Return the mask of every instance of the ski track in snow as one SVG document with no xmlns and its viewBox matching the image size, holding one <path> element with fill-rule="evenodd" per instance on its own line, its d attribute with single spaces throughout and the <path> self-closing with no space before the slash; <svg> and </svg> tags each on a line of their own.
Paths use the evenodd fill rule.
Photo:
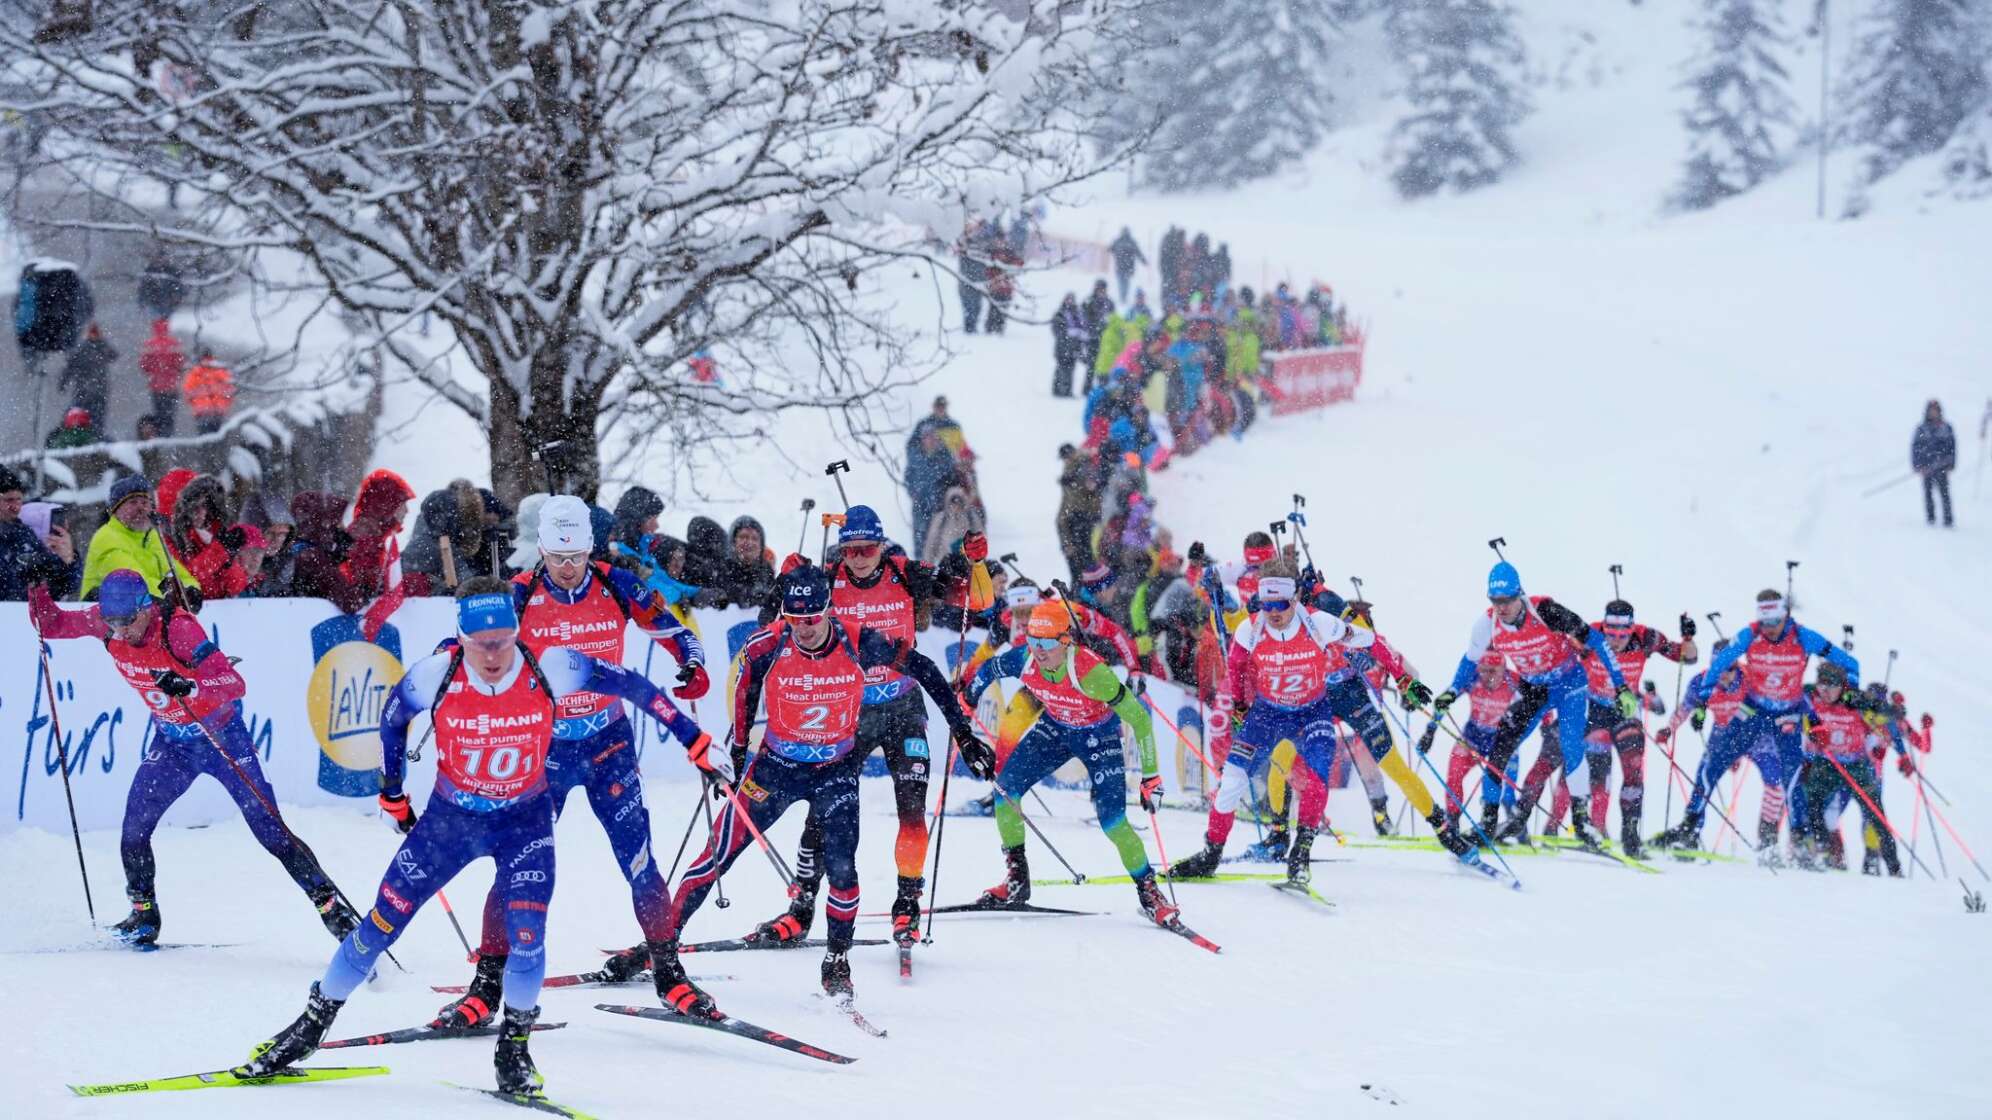
<svg viewBox="0 0 1992 1120">
<path fill-rule="evenodd" d="M 1313 552 L 1334 584 L 1362 575 L 1382 628 L 1435 682 L 1450 673 L 1482 598 L 1488 537 L 1503 535 L 1528 587 L 1592 613 L 1610 596 L 1607 564 L 1625 564 L 1625 592 L 1649 624 L 1720 609 L 1726 631 L 1748 622 L 1751 596 L 1798 558 L 1799 618 L 1832 637 L 1851 621 L 1869 677 L 1899 648 L 1894 683 L 1939 719 L 1929 771 L 1954 801 L 1950 821 L 1992 856 L 1992 769 L 1979 756 L 1992 716 L 1979 658 L 1992 618 L 1986 501 L 1972 476 L 1992 331 L 1981 302 L 1992 233 L 1982 208 L 1885 209 L 1857 224 L 1812 224 L 1806 168 L 1705 216 L 1659 220 L 1647 189 L 1681 147 L 1663 72 L 1686 52 L 1675 17 L 1647 7 L 1596 15 L 1610 84 L 1551 95 L 1520 133 L 1525 150 L 1558 155 L 1479 195 L 1411 208 L 1390 201 L 1371 170 L 1380 128 L 1340 131 L 1306 173 L 1219 198 L 1107 199 L 1054 215 L 1056 230 L 1107 237 L 1128 221 L 1148 246 L 1172 219 L 1229 242 L 1247 283 L 1266 261 L 1331 283 L 1374 328 L 1368 377 L 1355 405 L 1263 424 L 1242 443 L 1219 442 L 1154 479 L 1160 521 L 1223 556 L 1306 492 Z M 1977 968 L 1992 919 L 1964 915 L 1955 876 L 1974 874 L 1945 835 L 1952 882 L 1901 882 L 1665 862 L 1653 877 L 1574 855 L 1513 860 L 1526 889 L 1499 890 L 1434 853 L 1319 847 L 1315 885 L 1338 909 L 1316 915 L 1251 883 L 1179 886 L 1185 921 L 1225 947 L 1219 958 L 1144 925 L 1129 886 L 1037 888 L 1036 902 L 1110 912 L 1101 918 L 942 918 L 903 986 L 888 948 L 853 951 L 858 1007 L 892 1037 L 869 1039 L 816 1003 L 818 953 L 730 954 L 714 994 L 728 1012 L 861 1059 L 837 1069 L 743 1041 L 604 1016 L 596 989 L 546 992 L 545 1016 L 573 1024 L 532 1042 L 553 1098 L 610 1120 L 671 1111 L 806 1109 L 829 1094 L 851 1116 L 936 1107 L 956 1117 L 1012 1115 L 1019 1106 L 1106 1117 L 1444 1115 L 1491 1108 L 1534 1118 L 1711 1115 L 1985 1117 L 1992 1109 L 1977 1036 L 1992 984 Z M 0 875 L 15 905 L 0 932 L 1 1049 L 0 1116 L 501 1115 L 438 1081 L 489 1084 L 489 1041 L 443 1042 L 321 1055 L 317 1064 L 390 1064 L 391 1078 L 257 1092 L 169 1094 L 116 1102 L 72 1100 L 62 1085 L 225 1067 L 295 1015 L 332 946 L 295 890 L 235 820 L 157 837 L 166 940 L 242 944 L 218 951 L 34 953 L 86 938 L 67 837 L 31 831 L 0 836 Z M 1078 439 L 1078 402 L 1050 402 L 1046 328 L 1017 321 L 1009 338 L 967 340 L 967 357 L 902 402 L 909 417 L 945 391 L 979 455 L 996 542 L 1042 579 L 1062 570 L 1051 526 L 1059 443 Z M 607 843 L 577 799 L 564 826 L 548 942 L 553 971 L 580 971 L 637 934 Z M 470 972 L 446 920 L 431 904 L 395 949 L 406 966 L 358 992 L 334 1028 L 347 1035 L 423 1023 Z M 1927 396 L 1943 398 L 1961 435 L 1957 531 L 1925 531 L 1913 483 L 1862 499 L 1860 493 L 1906 469 L 1909 432 Z M 355 899 L 370 893 L 398 837 L 363 807 L 293 811 L 290 819 Z M 735 468 L 738 499 L 666 513 L 673 533 L 691 512 L 755 512 L 785 550 L 799 497 L 834 500 L 821 478 L 772 460 Z M 725 882 L 733 908 L 704 907 L 686 937 L 738 936 L 784 903 L 764 860 L 748 852 Z M 991 823 L 958 817 L 948 825 L 939 901 L 964 902 L 1003 873 Z M 1081 794 L 1045 791 L 1058 816 L 1037 820 L 1083 871 L 1120 871 Z M 860 866 L 872 910 L 892 893 L 890 791 L 868 781 Z M 84 836 L 100 917 L 121 910 L 116 834 Z M 659 843 L 681 832 L 692 788 L 654 782 L 648 793 Z M 852 490 L 904 534 L 903 500 L 876 467 L 859 466 Z M 817 421 L 783 420 L 794 462 L 841 457 Z M 1092 277 L 1050 272 L 1025 281 L 1040 317 Z M 460 918 L 474 925 L 490 869 L 475 864 L 449 890 Z M 1162 820 L 1172 855 L 1194 851 L 1202 816 L 1171 810 Z M 1660 828 L 1667 763 L 1649 750 L 1646 831 Z M 1366 833 L 1360 790 L 1336 791 L 1329 808 L 1337 823 Z M 462 468 L 417 457 L 409 476 L 426 492 Z M 447 452 L 456 418 L 437 408 L 420 439 Z M 1890 772 L 1887 807 L 1907 832 L 1912 798 Z M 1737 817 L 1754 820 L 1759 788 L 1748 770 Z M 771 837 L 791 851 L 802 819 L 793 811 Z M 1673 670 L 1656 662 L 1648 674 L 1672 700 Z M 933 307 L 908 294 L 907 315 L 931 322 Z M 955 781 L 951 802 L 981 793 L 978 782 Z M 1032 840 L 1040 875 L 1057 862 Z"/>
</svg>

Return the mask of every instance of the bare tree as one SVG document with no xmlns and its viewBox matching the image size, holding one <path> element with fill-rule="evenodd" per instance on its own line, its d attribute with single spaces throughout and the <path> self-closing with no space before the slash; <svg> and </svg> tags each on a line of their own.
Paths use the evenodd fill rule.
<svg viewBox="0 0 1992 1120">
<path fill-rule="evenodd" d="M 557 483 L 591 497 L 600 478 L 598 439 L 609 422 L 697 447 L 750 430 L 771 411 L 828 409 L 849 434 L 865 436 L 881 390 L 922 372 L 907 365 L 911 338 L 875 295 L 874 271 L 909 258 L 937 268 L 965 214 L 1017 204 L 1110 166 L 1056 94 L 1084 81 L 1093 42 L 1134 0 L 1032 0 L 1024 17 L 963 0 L 312 0 L 132 0 L 54 35 L 0 23 L 0 49 L 36 95 L 18 100 L 69 147 L 77 181 L 105 191 L 134 175 L 166 180 L 197 204 L 178 220 L 132 219 L 167 243 L 301 256 L 313 286 L 393 362 L 488 428 L 493 486 L 510 500 L 520 496 L 535 449 L 556 444 Z M 430 315 L 447 327 L 455 346 L 443 355 L 408 328 Z M 685 359 L 709 351 L 723 374 L 714 382 L 692 376 Z"/>
</svg>

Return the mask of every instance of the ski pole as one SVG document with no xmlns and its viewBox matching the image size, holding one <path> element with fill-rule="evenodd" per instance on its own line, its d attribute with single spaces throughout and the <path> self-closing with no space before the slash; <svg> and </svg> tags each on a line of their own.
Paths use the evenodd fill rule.
<svg viewBox="0 0 1992 1120">
<path fill-rule="evenodd" d="M 473 963 L 477 961 L 478 953 L 471 946 L 448 900 L 445 892 L 439 888 L 437 897 L 459 939 L 460 943 L 466 951 L 467 959 Z"/>
<path fill-rule="evenodd" d="M 800 888 L 785 862 L 765 837 L 740 799 L 736 787 L 715 777 L 713 782 L 727 800 L 729 809 L 734 810 L 784 883 L 791 899 L 799 896 Z M 715 839 L 717 834 L 715 825 Z"/>
<path fill-rule="evenodd" d="M 1150 808 L 1151 830 L 1155 837 L 1157 849 L 1162 865 L 1162 877 L 1168 888 L 1172 905 L 1180 907 L 1173 884 L 1173 877 L 1171 873 L 1172 864 L 1166 853 L 1162 832 L 1159 826 L 1159 820 L 1155 810 Z"/>
<path fill-rule="evenodd" d="M 1930 814 L 1929 802 L 1919 781 L 1916 788 L 1916 803 L 1924 811 L 1920 817 L 1912 811 L 1912 834 L 1910 846 L 1913 853 L 1916 848 L 1921 825 L 1926 819 L 1929 823 L 1932 831 L 1933 842 L 1939 861 L 1940 869 L 1948 879 L 1947 865 L 1942 851 L 1941 842 L 1934 819 Z"/>
<path fill-rule="evenodd" d="M 56 694 L 50 664 L 50 649 L 37 622 L 35 626 L 41 675 L 50 707 L 50 721 L 55 741 L 69 819 L 91 926 L 95 927 L 94 903 L 80 841 L 80 829 L 74 805 L 67 746 L 60 725 Z"/>
<path fill-rule="evenodd" d="M 1163 722 L 1184 746 L 1188 748 L 1206 769 L 1214 776 L 1222 774 L 1219 767 L 1174 722 L 1170 720 L 1149 700 L 1144 692 L 1139 696 L 1143 704 L 1149 711 L 1151 715 Z"/>
<path fill-rule="evenodd" d="M 669 872 L 665 877 L 667 887 L 676 877 L 684 854 L 688 847 L 689 839 L 700 818 L 700 811 L 696 806 L 694 812 L 689 815 L 687 827 L 680 845 Z M 702 806 L 706 800 L 706 791 L 702 784 L 697 795 Z"/>
<path fill-rule="evenodd" d="M 1874 496 L 1901 484 L 1916 476 L 1916 472 L 1912 471 L 1863 491 L 1859 496 L 1863 499 Z"/>
<path fill-rule="evenodd" d="M 1745 838 L 1742 831 L 1724 811 L 1717 809 L 1712 797 L 1704 803 L 1708 808 L 1716 810 L 1719 817 L 1736 833 L 1738 841 L 1753 854 L 1758 851 L 1758 847 Z M 1693 779 L 1678 763 L 1673 753 L 1667 744 L 1657 743 L 1675 773 L 1679 774 L 1685 782 L 1691 783 Z M 1707 749 L 1704 737 L 1704 754 Z"/>
<path fill-rule="evenodd" d="M 996 792 L 997 797 L 1008 802 L 1033 833 L 1065 868 L 1071 876 L 1074 885 L 1080 885 L 1086 882 L 1086 876 L 1075 869 L 1030 817 L 1023 813 L 1020 803 L 1002 792 L 999 788 Z"/>
<path fill-rule="evenodd" d="M 825 512 L 821 516 L 822 531 L 821 558 L 826 558 L 829 554 L 829 541 L 830 529 L 834 526 L 843 526 L 846 520 L 845 515 Z"/>
<path fill-rule="evenodd" d="M 1946 818 L 1940 811 L 1935 810 L 1932 802 L 1926 801 L 1926 806 L 1930 807 L 1937 820 L 1965 854 L 1974 867 L 1978 869 L 1983 877 L 1992 881 L 1992 874 L 1988 874 L 1985 869 Z"/>
<path fill-rule="evenodd" d="M 722 910 L 730 907 L 730 902 L 724 894 L 723 881 L 723 876 L 716 876 L 714 880 L 715 891 L 717 895 L 715 905 Z M 714 823 L 710 800 L 701 796 L 701 805 L 710 832 L 714 830 Z"/>
<path fill-rule="evenodd" d="M 809 515 L 815 507 L 814 498 L 803 498 L 801 504 L 802 521 L 796 553 L 800 555 L 806 544 L 806 535 L 809 519 Z"/>
<path fill-rule="evenodd" d="M 934 860 L 929 878 L 927 925 L 921 939 L 922 944 L 932 944 L 932 927 L 938 916 L 931 912 L 931 906 L 938 901 L 938 872 L 940 866 L 946 816 L 945 809 L 950 778 L 953 767 L 956 747 L 951 737 L 944 759 L 943 775 L 936 810 L 937 823 L 934 827 Z"/>
<path fill-rule="evenodd" d="M 1295 534 L 1309 567 L 1314 567 L 1315 563 L 1304 533 L 1306 518 L 1304 512 L 1306 500 L 1303 495 L 1296 493 L 1292 495 L 1295 509 L 1287 515 L 1287 520 L 1293 524 Z"/>
<path fill-rule="evenodd" d="M 1391 711 L 1378 690 L 1370 683 L 1366 675 L 1362 679 L 1374 705 L 1385 713 L 1397 725 L 1407 741 L 1414 739 L 1407 719 L 1398 718 L 1397 713 Z M 1516 889 L 1521 889 L 1521 881 L 1508 862 L 1495 846 L 1493 841 L 1481 828 L 1478 822 L 1468 818 L 1469 822 L 1484 844 L 1508 872 Z M 1418 759 L 1440 783 L 1442 789 L 1451 789 L 1445 783 L 1443 777 L 1425 756 L 1419 755 Z M 1351 746 L 1351 763 L 1353 766 L 1353 752 L 1356 747 Z M 1363 750 L 1368 745 L 1359 743 Z"/>
</svg>

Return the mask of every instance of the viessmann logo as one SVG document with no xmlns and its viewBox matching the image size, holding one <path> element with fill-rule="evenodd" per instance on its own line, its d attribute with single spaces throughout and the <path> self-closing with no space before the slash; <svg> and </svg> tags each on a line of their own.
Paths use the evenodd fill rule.
<svg viewBox="0 0 1992 1120">
<path fill-rule="evenodd" d="M 580 637 L 618 633 L 624 624 L 619 620 L 601 620 L 579 623 L 563 618 L 555 626 L 534 627 L 536 636 L 553 639 L 562 644 L 570 643 Z"/>
<path fill-rule="evenodd" d="M 860 674 L 847 672 L 838 674 L 821 676 L 811 673 L 790 679 L 789 683 L 792 689 L 801 692 L 812 692 L 820 688 L 827 688 L 858 683 L 861 679 Z"/>
<path fill-rule="evenodd" d="M 1290 665 L 1303 666 L 1310 665 L 1315 662 L 1318 652 L 1277 650 L 1262 650 L 1257 651 L 1262 664 L 1270 668 L 1281 669 Z"/>
<path fill-rule="evenodd" d="M 837 604 L 836 609 L 838 616 L 855 619 L 862 622 L 874 616 L 889 615 L 898 612 L 904 604 L 863 601 L 849 604 Z"/>
<path fill-rule="evenodd" d="M 488 734 L 495 729 L 532 728 L 544 722 L 544 715 L 540 713 L 525 715 L 495 717 L 488 714 L 481 713 L 474 718 L 451 716 L 446 718 L 445 724 L 454 730 L 471 731 L 480 735 Z"/>
</svg>

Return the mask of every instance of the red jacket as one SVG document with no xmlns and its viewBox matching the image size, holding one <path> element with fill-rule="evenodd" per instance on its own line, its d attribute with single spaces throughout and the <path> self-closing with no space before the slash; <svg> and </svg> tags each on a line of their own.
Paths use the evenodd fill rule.
<svg viewBox="0 0 1992 1120">
<path fill-rule="evenodd" d="M 150 391 L 159 394 L 173 393 L 178 389 L 186 366 L 185 354 L 179 342 L 171 333 L 166 320 L 160 319 L 153 322 L 153 332 L 142 345 L 139 366 L 146 379 Z"/>
</svg>

